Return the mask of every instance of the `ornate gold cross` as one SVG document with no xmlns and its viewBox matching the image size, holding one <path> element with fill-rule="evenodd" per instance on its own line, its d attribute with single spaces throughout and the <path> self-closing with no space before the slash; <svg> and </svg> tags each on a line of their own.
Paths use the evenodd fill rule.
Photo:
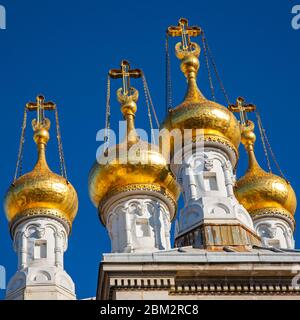
<svg viewBox="0 0 300 320">
<path fill-rule="evenodd" d="M 109 76 L 114 79 L 122 78 L 123 80 L 123 94 L 126 95 L 130 94 L 130 78 L 140 78 L 142 75 L 142 70 L 138 69 L 130 69 L 130 65 L 128 61 L 124 60 L 121 63 L 120 67 L 122 68 L 118 69 L 111 69 L 109 72 Z"/>
<path fill-rule="evenodd" d="M 238 97 L 236 103 L 236 105 L 229 105 L 228 108 L 231 112 L 239 112 L 240 114 L 240 116 L 241 124 L 245 126 L 247 123 L 248 122 L 247 113 L 252 112 L 253 112 L 256 110 L 256 106 L 252 104 L 247 104 L 245 103 L 245 99 L 241 97 Z"/>
<path fill-rule="evenodd" d="M 168 35 L 172 37 L 182 37 L 182 49 L 186 51 L 190 48 L 191 40 L 190 42 L 190 37 L 194 37 L 198 36 L 202 34 L 202 31 L 200 27 L 196 26 L 188 26 L 188 20 L 184 18 L 181 18 L 178 23 L 178 26 L 172 26 L 168 27 L 167 32 Z"/>
<path fill-rule="evenodd" d="M 26 104 L 26 107 L 28 111 L 37 111 L 37 125 L 40 125 L 44 123 L 45 119 L 44 111 L 47 110 L 55 110 L 56 106 L 55 103 L 51 102 L 45 102 L 45 97 L 41 95 L 40 95 L 36 97 L 36 102 L 30 102 Z"/>
</svg>

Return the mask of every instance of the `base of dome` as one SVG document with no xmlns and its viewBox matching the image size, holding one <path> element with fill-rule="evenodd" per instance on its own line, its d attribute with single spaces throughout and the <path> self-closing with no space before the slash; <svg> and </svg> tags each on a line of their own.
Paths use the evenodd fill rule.
<svg viewBox="0 0 300 320">
<path fill-rule="evenodd" d="M 33 209 L 28 209 L 22 212 L 16 216 L 14 218 L 10 223 L 10 231 L 12 238 L 14 234 L 17 226 L 22 222 L 28 219 L 29 219 L 40 217 L 47 217 L 52 218 L 59 221 L 59 222 L 63 224 L 68 234 L 70 233 L 72 225 L 70 221 L 66 219 L 65 214 L 59 210 L 55 209 L 43 208 L 31 208 Z"/>
<path fill-rule="evenodd" d="M 226 224 L 227 223 L 219 224 L 215 224 L 205 223 L 198 226 L 184 234 L 179 236 L 175 241 L 175 247 L 179 247 L 192 246 L 196 248 L 204 249 L 210 251 L 224 251 L 224 247 L 229 247 L 233 249 L 233 251 L 242 251 L 240 252 L 249 251 L 254 246 L 261 246 L 261 240 L 259 236 L 255 233 L 243 225 L 238 223 Z"/>
</svg>

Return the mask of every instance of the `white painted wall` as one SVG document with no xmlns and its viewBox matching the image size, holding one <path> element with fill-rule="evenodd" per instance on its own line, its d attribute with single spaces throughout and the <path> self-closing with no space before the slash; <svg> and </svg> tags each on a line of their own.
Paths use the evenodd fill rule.
<svg viewBox="0 0 300 320">
<path fill-rule="evenodd" d="M 162 200 L 157 198 L 149 191 L 148 195 L 137 195 L 131 196 L 129 195 L 117 201 L 111 201 L 111 205 L 106 211 L 106 225 L 111 241 L 112 251 L 113 253 L 132 252 L 148 252 L 160 250 L 166 250 L 170 249 L 170 215 L 168 207 Z"/>
</svg>

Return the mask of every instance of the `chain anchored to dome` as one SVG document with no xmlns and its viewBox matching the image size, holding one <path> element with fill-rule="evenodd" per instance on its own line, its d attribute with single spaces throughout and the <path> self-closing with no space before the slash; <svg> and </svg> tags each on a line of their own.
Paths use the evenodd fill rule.
<svg viewBox="0 0 300 320">
<path fill-rule="evenodd" d="M 103 223 L 108 226 L 109 219 L 108 214 L 111 209 L 107 210 L 110 206 L 112 199 L 120 196 L 124 198 L 124 193 L 133 194 L 133 197 L 141 193 L 144 198 L 145 193 L 150 193 L 152 198 L 157 195 L 166 201 L 171 214 L 171 219 L 175 218 L 176 207 L 176 203 L 179 193 L 179 189 L 175 178 L 169 169 L 167 160 L 159 150 L 159 147 L 143 139 L 139 136 L 134 123 L 139 92 L 129 84 L 132 78 L 141 78 L 144 89 L 146 103 L 148 107 L 148 116 L 150 116 L 151 108 L 158 122 L 144 73 L 141 69 L 131 69 L 130 65 L 128 61 L 123 60 L 119 69 L 112 69 L 108 72 L 107 101 L 106 112 L 110 115 L 110 79 L 122 79 L 124 85 L 117 92 L 117 97 L 121 106 L 121 110 L 126 121 L 126 137 L 118 144 L 112 143 L 108 145 L 106 138 L 103 151 L 97 157 L 97 161 L 91 171 L 89 178 L 89 188 L 90 196 L 93 202 L 98 209 Z M 108 117 L 106 123 L 106 133 L 109 133 L 110 125 Z M 149 122 L 152 129 L 152 117 Z"/>
<path fill-rule="evenodd" d="M 67 179 L 58 120 L 57 105 L 52 102 L 46 102 L 44 96 L 40 95 L 36 98 L 36 102 L 30 102 L 25 105 L 25 109 L 21 140 L 15 178 L 5 197 L 5 209 L 7 217 L 11 225 L 12 230 L 18 221 L 36 216 L 57 219 L 65 225 L 67 232 L 71 229 L 72 223 L 77 213 L 78 205 L 77 193 Z M 36 163 L 32 171 L 18 177 L 17 174 L 21 173 L 18 167 L 21 165 L 23 154 L 23 148 L 27 116 L 27 112 L 36 112 L 38 116 L 32 121 L 32 125 L 34 132 L 34 140 L 37 145 L 38 154 Z M 55 111 L 56 127 L 61 168 L 61 176 L 51 171 L 47 163 L 46 156 L 46 146 L 50 138 L 49 130 L 51 123 L 49 119 L 45 117 L 45 111 Z"/>
<path fill-rule="evenodd" d="M 244 98 L 238 97 L 235 105 L 228 105 L 228 109 L 232 112 L 240 113 L 240 122 L 242 126 L 242 130 L 247 132 L 252 131 L 254 135 L 254 123 L 248 120 L 247 113 L 255 112 L 257 120 L 258 127 L 265 156 L 269 172 L 272 173 L 271 163 L 269 155 L 269 152 L 282 178 L 288 182 L 284 174 L 279 165 L 272 149 L 268 138 L 266 134 L 266 130 L 264 128 L 262 124 L 261 117 L 257 108 L 254 104 L 247 104 Z M 244 134 L 242 131 L 242 137 Z M 248 145 L 244 143 L 246 147 Z"/>
<path fill-rule="evenodd" d="M 215 91 L 210 64 L 212 65 L 215 76 L 219 83 L 220 87 L 228 105 L 230 104 L 230 100 L 216 65 L 216 63 L 204 32 L 203 29 L 197 26 L 188 26 L 188 19 L 182 18 L 179 21 L 177 26 L 169 26 L 166 32 L 166 110 L 169 111 L 172 106 L 172 88 L 171 73 L 169 49 L 169 37 L 181 37 L 181 42 L 177 43 L 175 47 L 175 51 L 177 58 L 181 60 L 181 69 L 185 75 L 189 80 L 196 77 L 200 64 L 198 59 L 200 55 L 201 49 L 197 43 L 191 41 L 191 37 L 201 36 L 204 52 L 209 81 L 213 100 L 216 101 Z"/>
<path fill-rule="evenodd" d="M 237 198 L 254 219 L 280 216 L 289 222 L 293 231 L 295 223 L 294 216 L 297 203 L 296 197 L 293 189 L 288 181 L 270 172 L 263 170 L 256 159 L 254 147 L 255 146 L 256 136 L 254 132 L 255 126 L 253 122 L 247 119 L 247 124 L 242 126 L 242 142 L 248 154 L 248 168 L 246 174 L 236 182 L 235 193 Z"/>
<path fill-rule="evenodd" d="M 208 100 L 202 93 L 197 84 L 197 76 L 200 66 L 200 62 L 199 58 L 201 50 L 200 45 L 191 41 L 191 37 L 203 36 L 203 30 L 197 26 L 189 26 L 187 19 L 180 19 L 178 26 L 170 26 L 166 33 L 167 37 L 181 37 L 181 42 L 177 43 L 175 47 L 175 53 L 180 62 L 180 68 L 187 80 L 187 87 L 185 96 L 182 102 L 175 107 L 168 108 L 168 115 L 161 127 L 168 130 L 179 129 L 184 134 L 184 129 L 191 129 L 193 143 L 205 140 L 206 145 L 214 143 L 221 147 L 225 148 L 233 165 L 235 165 L 238 158 L 238 147 L 240 142 L 241 136 L 240 130 L 238 122 L 233 113 L 223 106 L 215 102 Z M 171 95 L 169 80 L 169 72 L 167 72 L 167 106 L 170 107 Z M 198 129 L 202 130 L 200 135 L 197 131 Z"/>
<path fill-rule="evenodd" d="M 22 132 L 20 142 L 18 157 L 13 183 L 22 175 L 22 168 L 24 148 L 25 136 L 25 131 L 27 124 L 27 112 L 36 112 L 37 114 L 36 118 L 32 122 L 32 127 L 34 131 L 34 140 L 38 146 L 39 156 L 44 159 L 44 149 L 50 137 L 49 132 L 51 123 L 49 119 L 45 117 L 45 111 L 55 111 L 56 128 L 56 132 L 58 143 L 58 148 L 60 164 L 61 174 L 67 181 L 67 175 L 62 144 L 62 142 L 59 123 L 58 112 L 56 104 L 50 101 L 46 102 L 44 96 L 40 95 L 36 97 L 36 102 L 28 102 L 25 106 L 24 116 L 22 128 Z"/>
<path fill-rule="evenodd" d="M 134 117 L 137 110 L 136 102 L 137 102 L 139 96 L 139 92 L 135 88 L 131 86 L 130 82 L 131 78 L 141 78 L 143 83 L 145 98 L 148 110 L 149 123 L 151 128 L 151 132 L 153 141 L 155 141 L 153 130 L 153 126 L 152 113 L 154 115 L 157 127 L 159 127 L 159 123 L 155 109 L 152 100 L 146 78 L 144 72 L 140 69 L 131 69 L 130 64 L 127 60 L 122 60 L 120 65 L 120 69 L 110 69 L 108 73 L 107 86 L 106 108 L 105 141 L 108 147 L 109 146 L 110 128 L 111 107 L 110 106 L 110 79 L 122 79 L 123 84 L 121 88 L 117 90 L 117 98 L 121 105 L 121 111 L 124 117 L 127 122 L 127 128 L 130 132 L 130 130 L 134 129 Z M 134 133 L 132 134 L 133 142 L 137 140 Z M 127 132 L 128 136 L 129 138 L 129 132 Z"/>
</svg>

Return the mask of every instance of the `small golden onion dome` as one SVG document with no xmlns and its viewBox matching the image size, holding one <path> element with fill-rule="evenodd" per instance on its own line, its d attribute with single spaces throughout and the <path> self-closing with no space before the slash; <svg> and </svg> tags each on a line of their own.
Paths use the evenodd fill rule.
<svg viewBox="0 0 300 320">
<path fill-rule="evenodd" d="M 248 169 L 245 175 L 236 183 L 235 194 L 238 200 L 252 216 L 254 218 L 260 216 L 269 215 L 273 216 L 280 215 L 286 218 L 294 226 L 295 223 L 294 216 L 296 210 L 297 202 L 295 193 L 289 182 L 282 178 L 274 174 L 264 171 L 257 162 L 254 151 L 254 145 L 256 138 L 254 131 L 254 124 L 250 121 L 248 121 L 248 125 L 242 128 L 242 142 L 247 150 L 249 161 Z"/>
<path fill-rule="evenodd" d="M 181 61 L 181 69 L 188 81 L 188 88 L 183 102 L 173 109 L 169 109 L 169 113 L 162 126 L 170 131 L 174 129 L 180 129 L 182 133 L 184 129 L 203 129 L 203 137 L 204 141 L 216 141 L 226 145 L 232 149 L 237 156 L 241 137 L 240 126 L 238 121 L 234 115 L 225 107 L 212 101 L 207 100 L 200 91 L 197 85 L 196 79 L 200 64 L 198 58 L 200 54 L 200 48 L 198 44 L 192 42 L 193 51 L 184 51 L 180 49 L 181 43 L 176 44 L 176 55 Z M 196 131 L 193 135 L 193 140 L 195 139 Z"/>
<path fill-rule="evenodd" d="M 105 225 L 105 220 L 103 217 L 102 207 L 111 196 L 128 191 L 152 191 L 169 199 L 176 210 L 176 204 L 180 193 L 176 179 L 170 170 L 166 160 L 156 146 L 143 141 L 138 137 L 134 127 L 134 120 L 136 109 L 136 102 L 138 98 L 138 92 L 134 89 L 134 94 L 130 96 L 126 96 L 122 94 L 122 90 L 118 90 L 118 97 L 123 115 L 127 122 L 127 133 L 124 141 L 118 145 L 110 148 L 98 158 L 91 170 L 89 177 L 89 191 L 90 197 L 95 206 L 99 209 L 101 220 Z M 174 218 L 176 211 L 171 213 L 171 218 Z"/>
<path fill-rule="evenodd" d="M 49 133 L 50 121 L 45 119 L 46 126 L 39 126 L 34 125 L 35 130 L 34 139 L 38 148 L 38 159 L 34 169 L 30 172 L 22 176 L 11 185 L 5 197 L 4 206 L 7 218 L 12 226 L 17 220 L 28 217 L 41 216 L 50 216 L 62 220 L 71 228 L 74 219 L 77 213 L 78 207 L 78 200 L 76 191 L 70 183 L 64 178 L 54 173 L 50 170 L 46 161 L 45 152 L 46 145 L 49 139 Z"/>
</svg>

